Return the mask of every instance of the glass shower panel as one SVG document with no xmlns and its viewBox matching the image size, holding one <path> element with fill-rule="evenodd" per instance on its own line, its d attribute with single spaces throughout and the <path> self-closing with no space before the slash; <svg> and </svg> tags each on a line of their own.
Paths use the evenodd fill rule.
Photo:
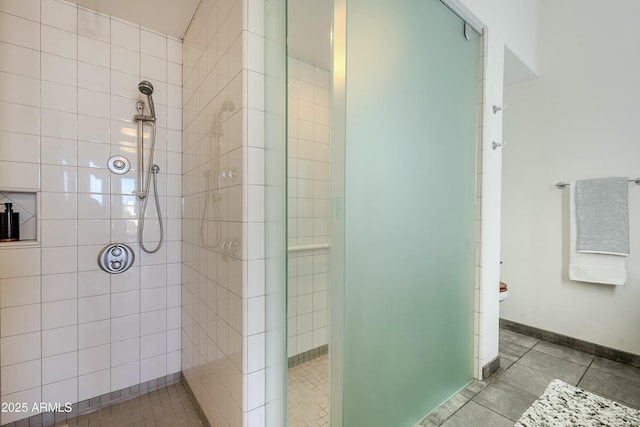
<svg viewBox="0 0 640 427">
<path fill-rule="evenodd" d="M 472 380 L 473 341 L 474 221 L 479 35 L 471 30 L 465 38 L 464 22 L 438 0 L 337 0 L 335 26 L 346 16 L 346 32 L 342 41 L 340 31 L 334 27 L 334 83 L 336 112 L 342 111 L 337 104 L 344 98 L 343 116 L 334 114 L 335 146 L 333 161 L 333 246 L 342 246 L 334 251 L 332 311 L 332 366 L 333 396 L 332 409 L 342 426 L 411 426 Z M 340 65 L 341 42 L 346 51 L 344 66 Z M 343 259 L 334 258 L 343 250 Z"/>
</svg>

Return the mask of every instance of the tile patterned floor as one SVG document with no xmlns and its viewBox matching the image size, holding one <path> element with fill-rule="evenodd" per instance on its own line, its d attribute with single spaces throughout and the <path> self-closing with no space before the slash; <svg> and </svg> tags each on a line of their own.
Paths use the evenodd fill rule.
<svg viewBox="0 0 640 427">
<path fill-rule="evenodd" d="M 70 427 L 74 426 L 93 427 L 143 427 L 160 426 L 175 427 L 179 426 L 188 427 L 194 427 L 203 425 L 182 383 L 177 383 L 149 393 L 134 399 L 115 404 L 87 414 L 56 424 L 55 427 Z"/>
<path fill-rule="evenodd" d="M 552 380 L 557 378 L 633 408 L 640 409 L 640 369 L 506 330 L 500 329 L 500 345 L 501 367 L 491 378 L 485 381 L 475 381 L 462 391 L 437 409 L 420 423 L 420 426 L 429 427 L 439 426 L 446 427 L 492 427 L 511 426 L 534 401 L 541 395 Z"/>
<path fill-rule="evenodd" d="M 557 378 L 633 408 L 640 409 L 640 369 L 506 330 L 500 330 L 501 368 L 487 381 L 475 381 L 424 419 L 419 425 L 426 427 L 440 426 L 445 427 L 510 427 L 533 402 L 538 398 L 553 379 Z M 203 425 L 183 385 L 177 383 L 129 401 L 121 402 L 55 425 L 58 427 L 120 427 L 177 426 L 194 427 Z M 308 362 L 289 368 L 289 427 L 328 426 L 328 355 L 324 354 Z"/>
<path fill-rule="evenodd" d="M 304 363 L 288 368 L 288 427 L 319 426 L 328 426 L 329 415 L 328 408 L 328 354 L 324 354 Z"/>
</svg>

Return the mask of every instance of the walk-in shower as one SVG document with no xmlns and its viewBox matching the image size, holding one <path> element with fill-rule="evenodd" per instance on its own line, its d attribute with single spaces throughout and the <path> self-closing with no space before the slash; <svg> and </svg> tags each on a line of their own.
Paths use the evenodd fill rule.
<svg viewBox="0 0 640 427">
<path fill-rule="evenodd" d="M 135 192 L 136 197 L 141 200 L 141 204 L 137 234 L 138 242 L 143 251 L 149 253 L 155 253 L 161 248 L 164 238 L 164 228 L 158 194 L 157 185 L 157 175 L 160 170 L 159 166 L 153 162 L 156 140 L 156 115 L 152 96 L 154 89 L 151 82 L 144 80 L 138 84 L 138 88 L 141 93 L 146 96 L 149 111 L 149 115 L 144 115 L 145 102 L 140 100 L 136 103 L 137 113 L 133 118 L 138 127 L 137 134 L 138 151 L 137 172 L 137 189 Z M 159 225 L 160 235 L 157 245 L 151 249 L 146 247 L 144 243 L 144 230 L 148 199 L 152 177 L 153 183 L 155 204 L 157 212 Z M 150 145 L 146 184 L 145 180 L 144 139 L 144 124 L 148 124 L 151 130 L 150 137 Z"/>
</svg>

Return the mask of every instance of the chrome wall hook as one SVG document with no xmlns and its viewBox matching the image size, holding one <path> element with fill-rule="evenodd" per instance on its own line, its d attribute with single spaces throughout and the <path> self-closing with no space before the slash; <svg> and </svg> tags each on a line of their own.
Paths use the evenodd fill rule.
<svg viewBox="0 0 640 427">
<path fill-rule="evenodd" d="M 494 105 L 492 107 L 493 114 L 498 114 L 496 113 L 500 111 L 504 109 L 503 108 L 502 106 Z"/>
<path fill-rule="evenodd" d="M 503 143 L 499 143 L 495 141 L 493 141 L 492 144 L 492 149 L 495 150 L 499 147 L 503 146 Z"/>
</svg>

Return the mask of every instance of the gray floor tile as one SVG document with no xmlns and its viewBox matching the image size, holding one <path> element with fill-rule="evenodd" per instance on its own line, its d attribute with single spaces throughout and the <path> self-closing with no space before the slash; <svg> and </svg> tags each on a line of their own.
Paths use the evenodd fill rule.
<svg viewBox="0 0 640 427">
<path fill-rule="evenodd" d="M 513 421 L 517 421 L 522 414 L 538 397 L 498 380 L 487 387 L 475 396 L 472 400 L 481 405 Z"/>
<path fill-rule="evenodd" d="M 508 330 L 500 329 L 499 334 L 499 338 L 501 342 L 507 342 L 519 345 L 530 349 L 539 341 L 538 339 Z"/>
<path fill-rule="evenodd" d="M 464 389 L 460 392 L 461 394 L 469 399 L 473 398 L 475 395 L 485 388 L 488 384 L 486 381 L 474 380 Z"/>
<path fill-rule="evenodd" d="M 522 356 L 530 350 L 530 348 L 512 342 L 500 340 L 499 345 L 501 354 L 509 356 L 516 359 Z"/>
<path fill-rule="evenodd" d="M 527 392 L 535 396 L 541 396 L 549 384 L 553 381 L 554 377 L 544 373 L 520 364 L 516 364 L 508 369 L 500 378 L 499 381 L 502 381 Z"/>
<path fill-rule="evenodd" d="M 594 360 L 594 356 L 590 354 L 563 346 L 540 340 L 533 348 L 534 350 L 548 354 L 580 365 L 588 366 Z"/>
<path fill-rule="evenodd" d="M 627 365 L 610 360 L 599 357 L 596 357 L 593 362 L 591 367 L 600 371 L 606 372 L 615 376 L 639 383 L 640 383 L 640 369 Z"/>
<path fill-rule="evenodd" d="M 440 425 L 454 413 L 463 406 L 470 400 L 460 393 L 458 393 L 448 400 L 429 415 L 427 419 L 437 425 Z"/>
<path fill-rule="evenodd" d="M 578 386 L 609 398 L 617 400 L 624 404 L 640 409 L 640 384 L 590 367 L 578 385 Z"/>
<path fill-rule="evenodd" d="M 512 356 L 513 355 L 506 354 L 501 351 L 499 354 L 500 354 L 500 367 L 506 370 L 507 369 L 514 363 L 518 360 L 518 357 Z"/>
<path fill-rule="evenodd" d="M 470 401 L 443 424 L 442 427 L 513 427 L 513 422 L 506 418 L 472 401 Z"/>
<path fill-rule="evenodd" d="M 520 364 L 537 370 L 562 380 L 572 385 L 576 385 L 588 367 L 570 362 L 554 356 L 539 352 L 535 350 L 531 350 L 520 359 L 514 366 Z"/>
</svg>

